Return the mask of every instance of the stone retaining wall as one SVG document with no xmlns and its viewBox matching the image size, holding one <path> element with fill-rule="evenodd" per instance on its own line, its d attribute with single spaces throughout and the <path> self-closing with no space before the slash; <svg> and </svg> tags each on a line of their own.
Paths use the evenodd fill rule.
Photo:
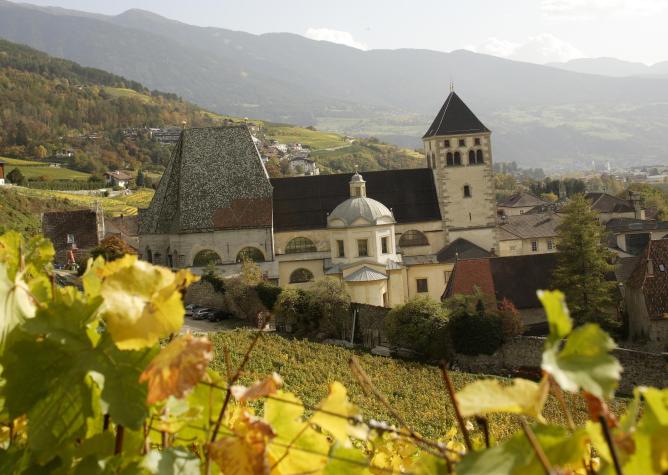
<svg viewBox="0 0 668 475">
<path fill-rule="evenodd" d="M 453 362 L 459 369 L 469 372 L 495 374 L 507 374 L 521 369 L 540 368 L 542 354 L 545 338 L 539 337 L 526 337 L 520 336 L 514 338 L 506 343 L 493 355 L 482 355 L 472 356 L 456 354 Z M 633 386 L 646 385 L 662 388 L 668 387 L 668 353 L 650 353 L 627 349 L 618 348 L 612 352 L 623 366 L 624 370 L 618 392 L 627 395 L 632 393 Z"/>
<path fill-rule="evenodd" d="M 201 280 L 188 287 L 184 300 L 186 304 L 193 304 L 205 307 L 209 307 L 218 309 L 222 309 L 226 307 L 224 294 L 216 291 L 211 283 L 205 280 Z"/>
</svg>

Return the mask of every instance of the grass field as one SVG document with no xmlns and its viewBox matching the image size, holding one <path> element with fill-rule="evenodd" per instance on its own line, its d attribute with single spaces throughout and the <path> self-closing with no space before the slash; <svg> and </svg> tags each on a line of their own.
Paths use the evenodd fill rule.
<svg viewBox="0 0 668 475">
<path fill-rule="evenodd" d="M 110 95 L 114 97 L 129 97 L 137 99 L 144 103 L 148 103 L 153 102 L 152 98 L 149 96 L 138 92 L 131 89 L 123 88 L 108 87 L 104 87 L 104 91 Z"/>
<path fill-rule="evenodd" d="M 352 401 L 361 408 L 365 419 L 372 418 L 397 423 L 383 406 L 373 398 L 365 395 L 349 370 L 348 362 L 351 356 L 357 355 L 361 364 L 372 380 L 413 429 L 429 437 L 436 438 L 444 435 L 455 423 L 454 414 L 449 403 L 438 367 L 371 355 L 329 345 L 264 334 L 251 355 L 243 381 L 247 384 L 275 371 L 283 377 L 286 390 L 293 392 L 307 405 L 314 406 L 327 395 L 327 382 L 340 381 L 347 387 Z M 238 365 L 253 336 L 248 330 L 235 330 L 211 334 L 215 349 L 213 368 L 224 373 L 223 346 L 227 347 L 231 353 L 233 364 Z M 508 415 L 495 415 L 490 418 L 491 431 L 498 438 L 505 438 L 519 429 L 518 418 Z M 561 424 L 566 423 L 554 398 L 550 396 L 543 415 L 550 421 Z M 581 423 L 586 419 L 586 407 L 582 398 L 568 398 L 575 418 Z M 457 389 L 483 376 L 452 371 L 451 375 Z M 617 400 L 611 402 L 613 411 L 620 413 L 625 401 Z"/>
<path fill-rule="evenodd" d="M 5 162 L 5 173 L 7 174 L 17 167 L 28 180 L 34 180 L 44 176 L 47 180 L 87 180 L 90 176 L 90 174 L 61 167 L 51 167 L 42 162 L 28 160 L 0 157 L 0 161 Z"/>
<path fill-rule="evenodd" d="M 96 202 L 99 202 L 104 212 L 111 215 L 116 216 L 121 214 L 126 215 L 136 215 L 139 208 L 147 207 L 154 193 L 153 189 L 141 189 L 128 196 L 110 197 L 94 196 L 50 190 L 42 190 L 16 187 L 15 189 L 18 194 L 29 197 L 37 198 L 41 200 L 46 200 L 53 198 L 60 200 L 65 200 L 73 205 L 84 207 L 90 207 L 94 206 Z"/>
<path fill-rule="evenodd" d="M 300 143 L 308 146 L 313 150 L 317 150 L 329 148 L 340 147 L 348 145 L 344 138 L 338 134 L 311 130 L 306 128 L 284 125 L 265 123 L 264 130 L 268 138 L 277 140 L 282 143 Z"/>
</svg>

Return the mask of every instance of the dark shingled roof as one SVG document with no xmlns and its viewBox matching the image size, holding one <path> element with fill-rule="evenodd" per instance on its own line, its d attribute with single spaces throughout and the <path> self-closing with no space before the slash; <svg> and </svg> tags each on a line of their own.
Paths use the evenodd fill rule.
<svg viewBox="0 0 668 475">
<path fill-rule="evenodd" d="M 649 318 L 653 320 L 661 320 L 668 319 L 668 239 L 650 241 L 643 253 L 636 268 L 626 284 L 633 289 L 640 289 L 644 295 Z"/>
<path fill-rule="evenodd" d="M 489 131 L 454 91 L 449 94 L 449 95 L 430 127 L 422 138 L 445 135 L 451 135 L 475 133 L 484 133 Z"/>
<path fill-rule="evenodd" d="M 458 259 L 474 259 L 478 258 L 491 257 L 490 252 L 463 238 L 459 238 L 446 246 L 438 252 L 437 257 L 438 262 L 454 262 Z"/>
<path fill-rule="evenodd" d="M 140 214 L 140 234 L 163 233 L 180 233 L 235 228 L 271 227 L 271 206 L 272 188 L 250 133 L 245 125 L 208 128 L 194 128 L 184 130 L 149 208 Z"/>
<path fill-rule="evenodd" d="M 274 229 L 278 232 L 292 230 L 321 229 L 327 227 L 327 215 L 338 205 L 350 197 L 349 184 L 352 174 L 335 174 L 301 177 L 279 178 L 270 179 L 273 186 L 273 209 Z M 425 168 L 421 169 L 394 170 L 365 172 L 363 176 L 366 182 L 367 196 L 380 202 L 392 210 L 397 223 L 406 223 L 430 221 L 440 221 L 441 218 L 432 171 Z"/>
<path fill-rule="evenodd" d="M 600 213 L 612 213 L 635 212 L 631 202 L 606 193 L 596 192 L 590 192 L 585 195 L 586 197 L 591 203 L 592 208 Z"/>
<path fill-rule="evenodd" d="M 519 309 L 537 308 L 541 307 L 535 291 L 542 289 L 550 289 L 552 277 L 557 261 L 557 256 L 554 252 L 550 254 L 536 254 L 520 256 L 511 256 L 480 259 L 461 260 L 457 262 L 443 297 L 448 298 L 458 293 L 471 294 L 476 286 L 484 293 L 493 294 L 499 302 L 505 298 L 511 301 Z"/>
<path fill-rule="evenodd" d="M 545 205 L 547 202 L 529 193 L 523 192 L 512 195 L 497 205 L 500 207 L 514 208 L 517 207 L 533 207 L 538 206 Z"/>
</svg>

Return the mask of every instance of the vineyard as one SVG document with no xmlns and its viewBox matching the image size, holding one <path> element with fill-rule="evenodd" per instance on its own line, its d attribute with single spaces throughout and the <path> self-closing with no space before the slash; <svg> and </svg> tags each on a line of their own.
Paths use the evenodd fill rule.
<svg viewBox="0 0 668 475">
<path fill-rule="evenodd" d="M 26 240 L 14 232 L 0 236 L 0 423 L 0 473 L 144 474 L 149 473 L 210 474 L 457 474 L 665 474 L 668 470 L 668 389 L 637 388 L 625 408 L 612 400 L 623 368 L 610 352 L 616 345 L 595 323 L 574 327 L 561 292 L 540 292 L 550 328 L 542 359 L 543 376 L 541 381 L 485 379 L 452 373 L 444 362 L 438 369 L 394 361 L 267 336 L 261 331 L 208 336 L 177 335 L 183 324 L 182 291 L 198 278 L 185 270 L 175 272 L 126 256 L 108 263 L 101 258 L 89 263 L 81 288 L 55 286 L 52 270 L 53 246 L 39 236 Z"/>
</svg>

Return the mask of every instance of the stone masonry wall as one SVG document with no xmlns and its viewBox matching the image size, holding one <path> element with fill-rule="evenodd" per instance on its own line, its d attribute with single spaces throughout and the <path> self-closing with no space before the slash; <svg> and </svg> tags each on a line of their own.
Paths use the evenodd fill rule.
<svg viewBox="0 0 668 475">
<path fill-rule="evenodd" d="M 188 288 L 184 300 L 186 304 L 192 304 L 219 309 L 225 308 L 225 301 L 224 294 L 216 291 L 211 283 L 203 280 L 200 281 L 193 284 Z"/>
<path fill-rule="evenodd" d="M 510 371 L 521 369 L 540 368 L 541 358 L 545 339 L 541 337 L 525 337 L 519 336 L 506 343 L 494 355 L 486 355 L 470 356 L 457 354 L 453 361 L 460 370 L 479 373 L 498 374 L 506 374 Z M 634 386 L 643 385 L 649 385 L 661 388 L 668 387 L 668 353 L 650 353 L 620 348 L 613 351 L 614 356 L 619 360 L 624 369 L 618 392 L 626 395 L 631 394 Z"/>
</svg>

